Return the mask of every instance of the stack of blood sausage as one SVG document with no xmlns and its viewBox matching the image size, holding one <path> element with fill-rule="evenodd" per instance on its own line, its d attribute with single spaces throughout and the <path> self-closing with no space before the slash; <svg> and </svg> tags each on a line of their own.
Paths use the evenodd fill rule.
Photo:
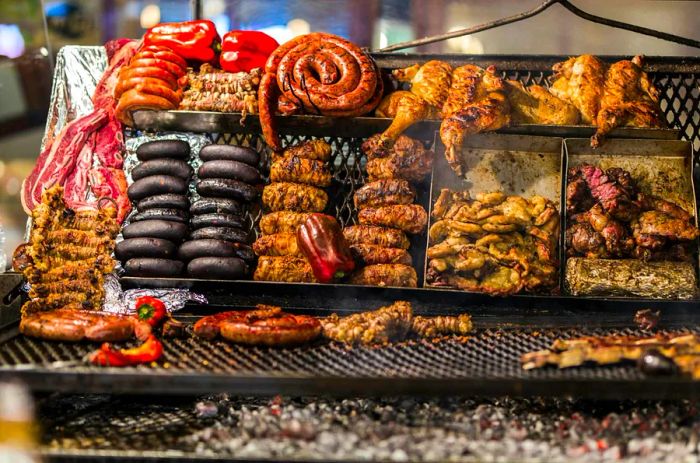
<svg viewBox="0 0 700 463">
<path fill-rule="evenodd" d="M 124 240 L 116 245 L 115 254 L 122 263 L 127 276 L 154 277 L 177 277 L 183 272 L 184 264 L 177 257 L 178 246 L 188 234 L 189 207 L 188 186 L 193 170 L 187 161 L 190 156 L 190 147 L 187 142 L 179 140 L 159 140 L 142 144 L 137 150 L 136 154 L 140 162 L 131 172 L 133 182 L 127 193 L 129 198 L 136 207 L 136 214 L 130 218 L 130 222 L 122 231 Z"/>
<path fill-rule="evenodd" d="M 190 221 L 191 231 L 189 240 L 181 244 L 178 251 L 178 258 L 187 263 L 186 275 L 193 278 L 218 279 L 237 279 L 248 275 L 249 266 L 256 257 L 248 244 L 248 233 L 245 224 L 246 205 L 258 197 L 257 185 L 261 183 L 261 177 L 258 169 L 259 155 L 250 148 L 236 146 L 212 144 L 201 148 L 200 158 L 203 162 L 199 168 L 196 190 L 201 197 L 191 205 L 190 211 L 191 217 Z"/>
</svg>

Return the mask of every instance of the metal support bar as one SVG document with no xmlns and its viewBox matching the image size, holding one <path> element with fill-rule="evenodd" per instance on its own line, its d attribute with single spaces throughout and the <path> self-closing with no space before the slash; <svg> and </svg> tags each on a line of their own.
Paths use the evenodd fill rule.
<svg viewBox="0 0 700 463">
<path fill-rule="evenodd" d="M 693 47 L 700 48 L 700 41 L 667 33 L 590 14 L 581 10 L 566 0 L 547 0 L 538 6 L 530 10 L 511 16 L 468 28 L 446 33 L 405 42 L 401 42 L 378 50 L 380 52 L 390 52 L 437 42 L 453 38 L 469 35 L 524 20 L 539 14 L 555 4 L 560 4 L 575 15 L 583 19 L 596 23 L 634 32 Z"/>
<path fill-rule="evenodd" d="M 198 19 L 202 19 L 202 11 L 203 13 L 202 5 L 202 1 L 200 0 L 190 0 L 191 17 L 196 20 Z"/>
</svg>

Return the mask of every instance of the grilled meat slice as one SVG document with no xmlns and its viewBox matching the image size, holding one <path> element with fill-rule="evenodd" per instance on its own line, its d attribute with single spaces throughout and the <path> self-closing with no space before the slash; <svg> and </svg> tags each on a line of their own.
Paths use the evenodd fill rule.
<svg viewBox="0 0 700 463">
<path fill-rule="evenodd" d="M 567 256 L 584 256 L 590 258 L 608 258 L 610 255 L 606 248 L 604 237 L 593 229 L 589 222 L 582 222 L 580 223 L 574 223 L 569 226 L 566 232 L 567 252 Z"/>
<path fill-rule="evenodd" d="M 384 206 L 376 208 L 367 208 L 360 210 L 358 217 L 360 224 L 391 227 L 399 229 L 408 233 L 415 234 L 421 233 L 425 228 L 427 224 L 427 213 L 423 207 L 419 205 L 412 204 L 408 205 L 398 205 Z"/>
<path fill-rule="evenodd" d="M 411 186 L 408 181 L 399 179 L 384 179 L 371 182 L 366 184 L 356 191 L 354 195 L 354 203 L 357 210 L 367 207 L 373 207 L 402 204 L 411 204 L 415 199 L 415 191 Z"/>
<path fill-rule="evenodd" d="M 65 305 L 66 308 L 55 310 L 51 312 L 39 312 L 23 316 L 20 325 L 20 332 L 25 335 L 55 341 L 79 341 L 83 340 L 112 342 L 128 340 L 133 336 L 138 323 L 134 317 L 92 311 L 80 310 L 77 305 Z"/>
<path fill-rule="evenodd" d="M 254 281 L 297 282 L 312 283 L 317 281 L 314 276 L 311 266 L 305 258 L 289 256 L 261 256 L 258 260 L 257 267 L 254 273 Z"/>
<path fill-rule="evenodd" d="M 411 331 L 418 336 L 424 338 L 434 338 L 439 336 L 454 335 L 464 335 L 468 333 L 472 330 L 472 321 L 470 315 L 466 314 L 462 314 L 457 316 L 440 316 L 432 317 L 414 316 L 412 322 Z"/>
<path fill-rule="evenodd" d="M 306 213 L 287 211 L 277 211 L 263 215 L 260 221 L 260 229 L 263 235 L 270 235 L 280 233 L 296 233 L 298 227 L 306 221 L 309 215 Z"/>
<path fill-rule="evenodd" d="M 370 182 L 381 179 L 404 179 L 410 182 L 420 182 L 431 172 L 434 156 L 434 152 L 425 148 L 421 142 L 403 135 L 399 136 L 391 149 L 383 151 L 377 147 L 381 142 L 378 134 L 371 137 L 363 143 L 362 149 L 368 158 L 366 168 Z"/>
<path fill-rule="evenodd" d="M 376 286 L 411 287 L 417 287 L 417 275 L 415 269 L 409 265 L 399 264 L 376 264 L 367 266 L 355 272 L 350 279 L 350 284 Z"/>
<path fill-rule="evenodd" d="M 344 228 L 343 233 L 346 240 L 351 244 L 358 244 L 375 245 L 383 247 L 392 248 L 408 249 L 410 244 L 408 239 L 404 232 L 390 228 L 365 225 L 357 225 Z"/>
<path fill-rule="evenodd" d="M 296 233 L 278 233 L 276 234 L 260 236 L 253 244 L 253 249 L 256 255 L 261 256 L 296 256 L 301 257 L 303 254 L 297 243 Z"/>
<path fill-rule="evenodd" d="M 276 159 L 271 165 L 270 170 L 270 180 L 273 182 L 293 182 L 311 185 L 319 187 L 328 187 L 331 183 L 331 174 L 327 163 L 322 161 L 307 159 L 295 156 L 288 156 Z"/>
<path fill-rule="evenodd" d="M 399 248 L 388 248 L 375 245 L 359 244 L 355 244 L 350 246 L 352 252 L 354 257 L 365 265 L 382 264 L 397 264 L 412 265 L 412 258 L 407 250 Z"/>
<path fill-rule="evenodd" d="M 279 211 L 284 210 L 300 212 L 320 212 L 324 210 L 328 201 L 328 196 L 325 191 L 315 187 L 307 185 L 285 182 L 271 183 L 264 188 L 262 198 L 263 204 L 269 211 Z"/>
<path fill-rule="evenodd" d="M 633 226 L 636 235 L 652 235 L 666 237 L 673 240 L 682 241 L 692 241 L 700 236 L 700 231 L 687 220 L 675 218 L 663 212 L 653 210 L 644 212 L 639 217 Z"/>
<path fill-rule="evenodd" d="M 341 318 L 334 314 L 321 320 L 321 324 L 323 328 L 323 336 L 331 340 L 348 344 L 356 344 L 370 345 L 386 343 L 391 341 L 404 339 L 410 330 L 413 317 L 411 303 L 403 301 L 397 301 L 390 305 L 372 311 L 355 314 Z"/>
</svg>

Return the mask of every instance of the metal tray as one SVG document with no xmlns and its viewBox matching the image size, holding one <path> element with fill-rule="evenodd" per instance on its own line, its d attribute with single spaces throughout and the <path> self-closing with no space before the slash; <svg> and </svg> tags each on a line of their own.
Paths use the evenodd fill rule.
<svg viewBox="0 0 700 463">
<path fill-rule="evenodd" d="M 681 141 L 641 140 L 609 140 L 598 149 L 592 149 L 588 139 L 566 139 L 564 143 L 566 154 L 567 169 L 585 163 L 595 165 L 603 168 L 620 167 L 630 172 L 642 192 L 660 197 L 678 204 L 695 217 L 695 222 L 697 226 L 697 205 L 693 177 L 693 150 L 692 143 Z M 562 272 L 566 273 L 566 251 L 562 255 Z M 562 225 L 562 231 L 566 230 L 566 213 Z M 565 190 L 567 181 L 565 172 L 563 186 L 563 193 Z M 694 260 L 695 271 L 697 276 L 697 253 Z M 566 200 L 564 193 L 561 200 Z"/>
</svg>

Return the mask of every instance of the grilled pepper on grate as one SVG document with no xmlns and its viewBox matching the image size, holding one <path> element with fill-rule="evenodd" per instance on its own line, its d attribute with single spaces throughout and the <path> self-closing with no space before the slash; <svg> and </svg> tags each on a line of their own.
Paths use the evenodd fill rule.
<svg viewBox="0 0 700 463">
<path fill-rule="evenodd" d="M 328 215 L 315 213 L 309 215 L 306 221 L 298 228 L 297 239 L 299 246 L 311 265 L 314 275 L 319 282 L 326 283 L 342 278 L 354 270 L 355 264 L 348 244 L 345 239 L 341 228 L 335 218 Z"/>
<path fill-rule="evenodd" d="M 223 38 L 221 54 L 219 62 L 222 69 L 229 72 L 249 72 L 254 68 L 260 68 L 264 67 L 268 57 L 279 45 L 275 39 L 264 33 L 259 31 L 252 31 L 234 30 L 225 34 Z"/>
<path fill-rule="evenodd" d="M 153 335 L 149 335 L 145 342 L 134 348 L 117 350 L 111 347 L 109 343 L 102 344 L 101 348 L 91 354 L 89 359 L 92 364 L 100 366 L 122 367 L 126 366 L 130 366 L 157 361 L 163 355 L 163 347 L 161 342 Z"/>
<path fill-rule="evenodd" d="M 159 24 L 148 30 L 144 36 L 144 47 L 153 45 L 166 47 L 172 50 L 178 55 L 188 60 L 202 62 L 212 62 L 221 48 L 219 35 L 213 22 L 209 20 L 194 20 L 184 22 Z"/>
</svg>

